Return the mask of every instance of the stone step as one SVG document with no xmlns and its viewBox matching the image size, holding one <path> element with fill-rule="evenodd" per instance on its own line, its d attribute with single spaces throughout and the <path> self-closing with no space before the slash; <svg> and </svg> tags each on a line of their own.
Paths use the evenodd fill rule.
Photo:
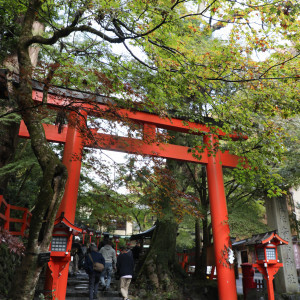
<svg viewBox="0 0 300 300">
<path fill-rule="evenodd" d="M 87 290 L 89 288 L 88 284 L 79 284 L 81 285 L 77 285 L 73 288 L 76 290 L 80 290 L 78 291 L 83 290 Z"/>
<path fill-rule="evenodd" d="M 88 282 L 88 278 L 87 280 L 76 280 L 72 279 L 74 280 L 68 280 L 68 281 L 67 285 L 70 286 L 72 286 L 80 284 L 80 285 L 83 284 L 88 284 L 89 280 Z"/>
<path fill-rule="evenodd" d="M 121 300 L 124 298 L 120 297 L 108 297 L 98 296 L 98 298 L 96 299 L 103 300 Z M 64 299 L 67 300 L 87 300 L 89 299 L 88 296 L 84 297 L 68 297 L 68 296 Z"/>
<path fill-rule="evenodd" d="M 69 286 L 68 284 L 67 288 L 66 297 L 69 298 L 88 297 L 89 293 L 89 288 L 88 283 L 81 283 L 81 284 Z M 99 286 L 99 289 L 98 294 L 101 295 L 101 300 L 103 296 L 104 297 L 113 298 L 118 297 L 119 294 L 116 287 L 112 286 L 109 290 L 105 291 L 101 291 L 102 286 Z"/>
<path fill-rule="evenodd" d="M 87 275 L 84 270 L 80 270 L 75 276 L 70 274 L 69 273 L 67 287 L 66 296 L 65 300 L 89 300 L 89 279 Z M 110 288 L 108 291 L 101 291 L 102 286 L 99 283 L 98 300 L 122 300 L 122 297 L 119 297 L 118 288 L 118 282 L 113 276 L 112 278 Z M 37 289 L 34 299 L 38 300 L 41 293 L 43 293 L 43 284 Z M 44 283 L 44 277 L 40 279 L 40 282 Z"/>
<path fill-rule="evenodd" d="M 81 285 L 71 289 L 69 288 L 67 288 L 67 290 L 66 295 L 69 296 L 84 295 L 88 294 L 89 290 L 89 289 L 88 285 Z M 116 290 L 110 289 L 107 291 L 102 291 L 99 289 L 98 293 L 106 297 L 111 297 L 118 296 L 118 291 Z"/>
</svg>

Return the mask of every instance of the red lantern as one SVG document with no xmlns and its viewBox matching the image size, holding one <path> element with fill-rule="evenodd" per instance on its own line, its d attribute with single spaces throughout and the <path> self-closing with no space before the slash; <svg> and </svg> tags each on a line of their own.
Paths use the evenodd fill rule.
<svg viewBox="0 0 300 300">
<path fill-rule="evenodd" d="M 278 272 L 279 268 L 283 266 L 283 264 L 279 262 L 278 257 L 277 246 L 287 244 L 289 243 L 277 235 L 276 231 L 271 231 L 273 232 L 269 232 L 257 236 L 253 236 L 250 242 L 247 243 L 248 245 L 253 244 L 255 245 L 256 259 L 256 264 L 253 264 L 253 267 L 257 268 L 264 277 L 267 283 L 268 296 L 269 300 L 274 300 L 274 294 L 273 281 L 274 275 Z"/>
<path fill-rule="evenodd" d="M 64 216 L 62 213 L 61 216 L 55 220 L 52 238 L 50 246 L 50 261 L 48 262 L 47 277 L 50 279 L 45 282 L 45 290 L 49 292 L 51 296 L 54 289 L 57 295 L 61 295 L 65 294 L 65 290 L 63 286 L 58 284 L 58 279 L 62 280 L 66 286 L 67 281 L 68 273 L 62 271 L 67 267 L 71 260 L 72 236 L 82 232 L 81 228 L 77 227 L 68 221 Z"/>
</svg>

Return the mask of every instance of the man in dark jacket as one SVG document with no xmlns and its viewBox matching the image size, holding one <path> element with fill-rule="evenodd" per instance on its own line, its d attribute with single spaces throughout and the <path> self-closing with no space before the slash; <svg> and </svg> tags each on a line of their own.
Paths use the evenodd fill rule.
<svg viewBox="0 0 300 300">
<path fill-rule="evenodd" d="M 85 263 L 85 270 L 89 276 L 89 298 L 90 300 L 97 299 L 97 294 L 100 278 L 101 272 L 94 271 L 93 267 L 93 263 L 97 262 L 102 263 L 105 267 L 105 262 L 104 258 L 101 254 L 97 252 L 97 247 L 95 244 L 91 244 L 90 247 L 90 252 L 86 254 Z"/>
<path fill-rule="evenodd" d="M 134 267 L 134 261 L 132 255 L 128 253 L 125 247 L 121 247 L 120 249 L 121 253 L 118 257 L 117 260 L 117 269 L 120 276 L 120 292 L 123 296 L 123 300 L 129 300 L 128 295 L 128 291 L 131 280 L 133 275 Z"/>
</svg>

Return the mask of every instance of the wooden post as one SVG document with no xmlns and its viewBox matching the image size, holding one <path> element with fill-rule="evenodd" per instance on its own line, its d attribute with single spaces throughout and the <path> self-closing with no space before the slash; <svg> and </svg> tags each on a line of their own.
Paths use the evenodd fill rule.
<svg viewBox="0 0 300 300">
<path fill-rule="evenodd" d="M 66 166 L 68 171 L 68 177 L 63 198 L 57 216 L 58 217 L 63 213 L 65 217 L 70 223 L 74 224 L 75 217 L 77 198 L 80 176 L 81 163 L 83 144 L 83 138 L 76 125 L 81 126 L 85 126 L 85 119 L 87 115 L 86 112 L 80 112 L 83 114 L 79 117 L 76 112 L 71 112 L 69 117 L 70 121 L 68 128 L 65 145 L 63 158 L 63 162 Z M 46 289 L 52 291 L 52 295 L 53 299 L 65 299 L 67 286 L 69 263 L 71 259 L 71 255 L 69 255 L 63 259 L 55 259 L 55 258 L 48 263 L 48 269 L 45 284 Z M 68 245 L 72 245 L 72 235 L 69 235 Z"/>
<path fill-rule="evenodd" d="M 204 141 L 207 146 L 208 151 L 207 176 L 209 195 L 212 224 L 214 245 L 215 257 L 217 271 L 218 287 L 219 300 L 236 300 L 237 298 L 235 275 L 233 266 L 227 261 L 228 257 L 228 251 L 231 246 L 230 241 L 230 232 L 228 222 L 228 217 L 223 178 L 222 166 L 220 158 L 220 151 L 217 149 L 218 145 L 218 140 L 216 136 L 210 135 L 204 136 Z"/>
</svg>

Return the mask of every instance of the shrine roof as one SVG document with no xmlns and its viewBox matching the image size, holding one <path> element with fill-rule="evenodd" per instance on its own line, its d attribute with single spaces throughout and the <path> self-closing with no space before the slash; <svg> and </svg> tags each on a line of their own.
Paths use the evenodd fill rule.
<svg viewBox="0 0 300 300">
<path fill-rule="evenodd" d="M 236 247 L 244 245 L 244 246 L 257 245 L 261 245 L 269 243 L 280 244 L 288 244 L 288 242 L 280 237 L 277 233 L 277 230 L 273 231 L 271 231 L 263 233 L 253 235 L 252 237 L 239 241 L 236 242 L 231 245 L 234 247 Z"/>
<path fill-rule="evenodd" d="M 140 239 L 151 238 L 155 228 L 156 228 L 156 225 L 154 225 L 154 226 L 147 230 L 138 234 L 135 234 L 130 237 L 130 240 L 138 240 Z"/>
<path fill-rule="evenodd" d="M 63 214 L 55 220 L 54 225 L 55 226 L 60 224 L 64 224 L 64 226 L 69 227 L 67 228 L 71 229 L 76 232 L 82 233 L 83 229 L 79 227 L 78 227 L 70 222 L 69 220 L 65 218 Z"/>
</svg>

